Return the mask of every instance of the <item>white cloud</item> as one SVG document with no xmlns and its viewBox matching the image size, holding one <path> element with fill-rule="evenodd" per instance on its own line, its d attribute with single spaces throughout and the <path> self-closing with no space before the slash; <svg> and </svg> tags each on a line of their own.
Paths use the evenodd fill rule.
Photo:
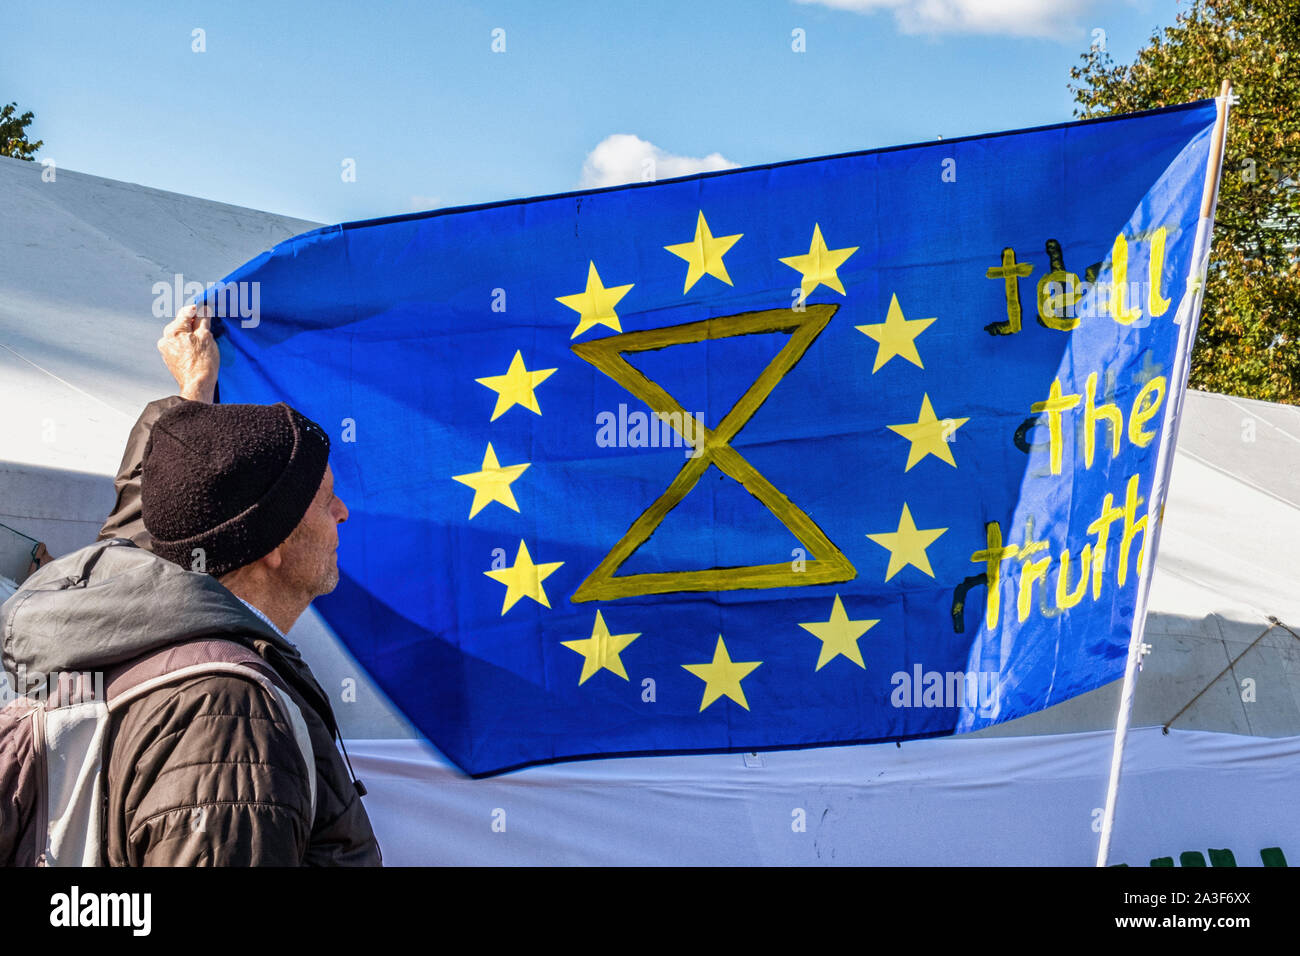
<svg viewBox="0 0 1300 956">
<path fill-rule="evenodd" d="M 972 33 L 1061 38 L 1077 33 L 1080 27 L 1075 18 L 1092 4 L 1091 0 L 797 0 L 804 4 L 815 4 L 864 14 L 884 10 L 892 10 L 900 31 L 909 34 L 932 33 Z"/>
<path fill-rule="evenodd" d="M 715 152 L 701 158 L 674 155 L 632 134 L 613 134 L 601 141 L 588 155 L 584 161 L 580 185 L 584 188 L 611 186 L 634 182 L 661 180 L 703 172 L 735 168 L 740 165 Z"/>
<path fill-rule="evenodd" d="M 409 196 L 408 205 L 409 211 L 416 212 L 431 210 L 439 208 L 443 205 L 443 200 L 437 196 L 417 195 Z"/>
</svg>

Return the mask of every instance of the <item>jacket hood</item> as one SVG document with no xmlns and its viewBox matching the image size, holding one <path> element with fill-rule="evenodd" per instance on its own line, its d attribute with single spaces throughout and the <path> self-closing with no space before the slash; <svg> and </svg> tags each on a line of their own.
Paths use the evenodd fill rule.
<svg viewBox="0 0 1300 956">
<path fill-rule="evenodd" d="M 179 641 L 202 637 L 241 636 L 264 639 L 288 648 L 288 644 L 222 584 L 208 574 L 189 571 L 121 538 L 97 542 L 39 568 L 0 608 L 0 653 L 11 684 L 20 667 L 30 674 L 103 669 Z"/>
</svg>

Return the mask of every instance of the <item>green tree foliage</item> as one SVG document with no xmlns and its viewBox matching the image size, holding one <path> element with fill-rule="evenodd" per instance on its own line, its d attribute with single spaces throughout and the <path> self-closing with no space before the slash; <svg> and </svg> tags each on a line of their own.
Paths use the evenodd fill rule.
<svg viewBox="0 0 1300 956">
<path fill-rule="evenodd" d="M 1295 0 L 1195 0 L 1171 26 L 1153 35 L 1131 65 L 1116 65 L 1105 49 L 1092 48 L 1071 71 L 1077 116 L 1088 117 L 1153 108 L 1216 96 L 1223 78 L 1230 79 L 1236 101 L 1232 104 L 1207 286 L 1191 374 L 1193 388 L 1300 405 L 1300 7 Z"/>
<path fill-rule="evenodd" d="M 0 108 L 0 155 L 31 161 L 34 153 L 43 145 L 43 141 L 30 142 L 27 138 L 26 129 L 34 117 L 31 111 L 18 115 L 16 104 L 12 102 Z"/>
</svg>

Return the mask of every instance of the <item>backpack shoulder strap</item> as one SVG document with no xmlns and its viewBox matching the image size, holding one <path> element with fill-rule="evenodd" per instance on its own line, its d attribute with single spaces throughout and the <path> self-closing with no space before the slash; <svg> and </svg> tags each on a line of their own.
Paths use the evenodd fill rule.
<svg viewBox="0 0 1300 956">
<path fill-rule="evenodd" d="M 271 665 L 250 648 L 233 641 L 221 639 L 200 639 L 169 646 L 142 656 L 106 675 L 105 696 L 109 712 L 115 712 L 132 701 L 160 687 L 193 677 L 218 674 L 237 676 L 259 685 L 279 707 L 292 732 L 305 762 L 310 796 L 310 817 L 314 821 L 317 798 L 317 778 L 313 749 L 305 719 L 284 681 Z"/>
<path fill-rule="evenodd" d="M 0 708 L 0 867 L 34 866 L 43 848 L 36 837 L 38 812 L 42 791 L 34 729 L 36 721 L 36 705 L 30 698 L 18 697 Z"/>
<path fill-rule="evenodd" d="M 197 665 L 220 664 L 240 665 L 256 670 L 265 679 L 284 689 L 284 682 L 271 666 L 252 649 L 233 641 L 221 639 L 201 639 L 168 646 L 146 654 L 107 672 L 104 692 L 105 698 L 111 709 L 156 687 L 182 679 Z"/>
</svg>

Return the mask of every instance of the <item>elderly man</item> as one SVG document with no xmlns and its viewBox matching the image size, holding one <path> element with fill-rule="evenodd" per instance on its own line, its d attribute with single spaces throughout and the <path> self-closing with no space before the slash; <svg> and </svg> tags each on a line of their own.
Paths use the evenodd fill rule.
<svg viewBox="0 0 1300 956">
<path fill-rule="evenodd" d="M 33 577 L 40 593 L 13 613 L 4 658 L 33 672 L 105 670 L 110 702 L 116 685 L 137 688 L 114 720 L 108 745 L 103 858 L 109 865 L 376 865 L 380 852 L 361 800 L 364 791 L 335 745 L 339 733 L 327 696 L 286 634 L 314 597 L 337 585 L 338 526 L 348 518 L 347 506 L 334 494 L 327 434 L 289 406 L 213 405 L 219 358 L 208 318 L 190 306 L 165 328 L 159 347 L 180 393 L 147 406 L 130 437 L 117 480 L 117 503 L 95 545 L 57 560 Z M 277 693 L 237 672 L 251 667 L 275 682 Z M 175 681 L 177 670 L 196 665 L 203 672 Z M 281 691 L 297 706 L 276 705 Z"/>
</svg>

